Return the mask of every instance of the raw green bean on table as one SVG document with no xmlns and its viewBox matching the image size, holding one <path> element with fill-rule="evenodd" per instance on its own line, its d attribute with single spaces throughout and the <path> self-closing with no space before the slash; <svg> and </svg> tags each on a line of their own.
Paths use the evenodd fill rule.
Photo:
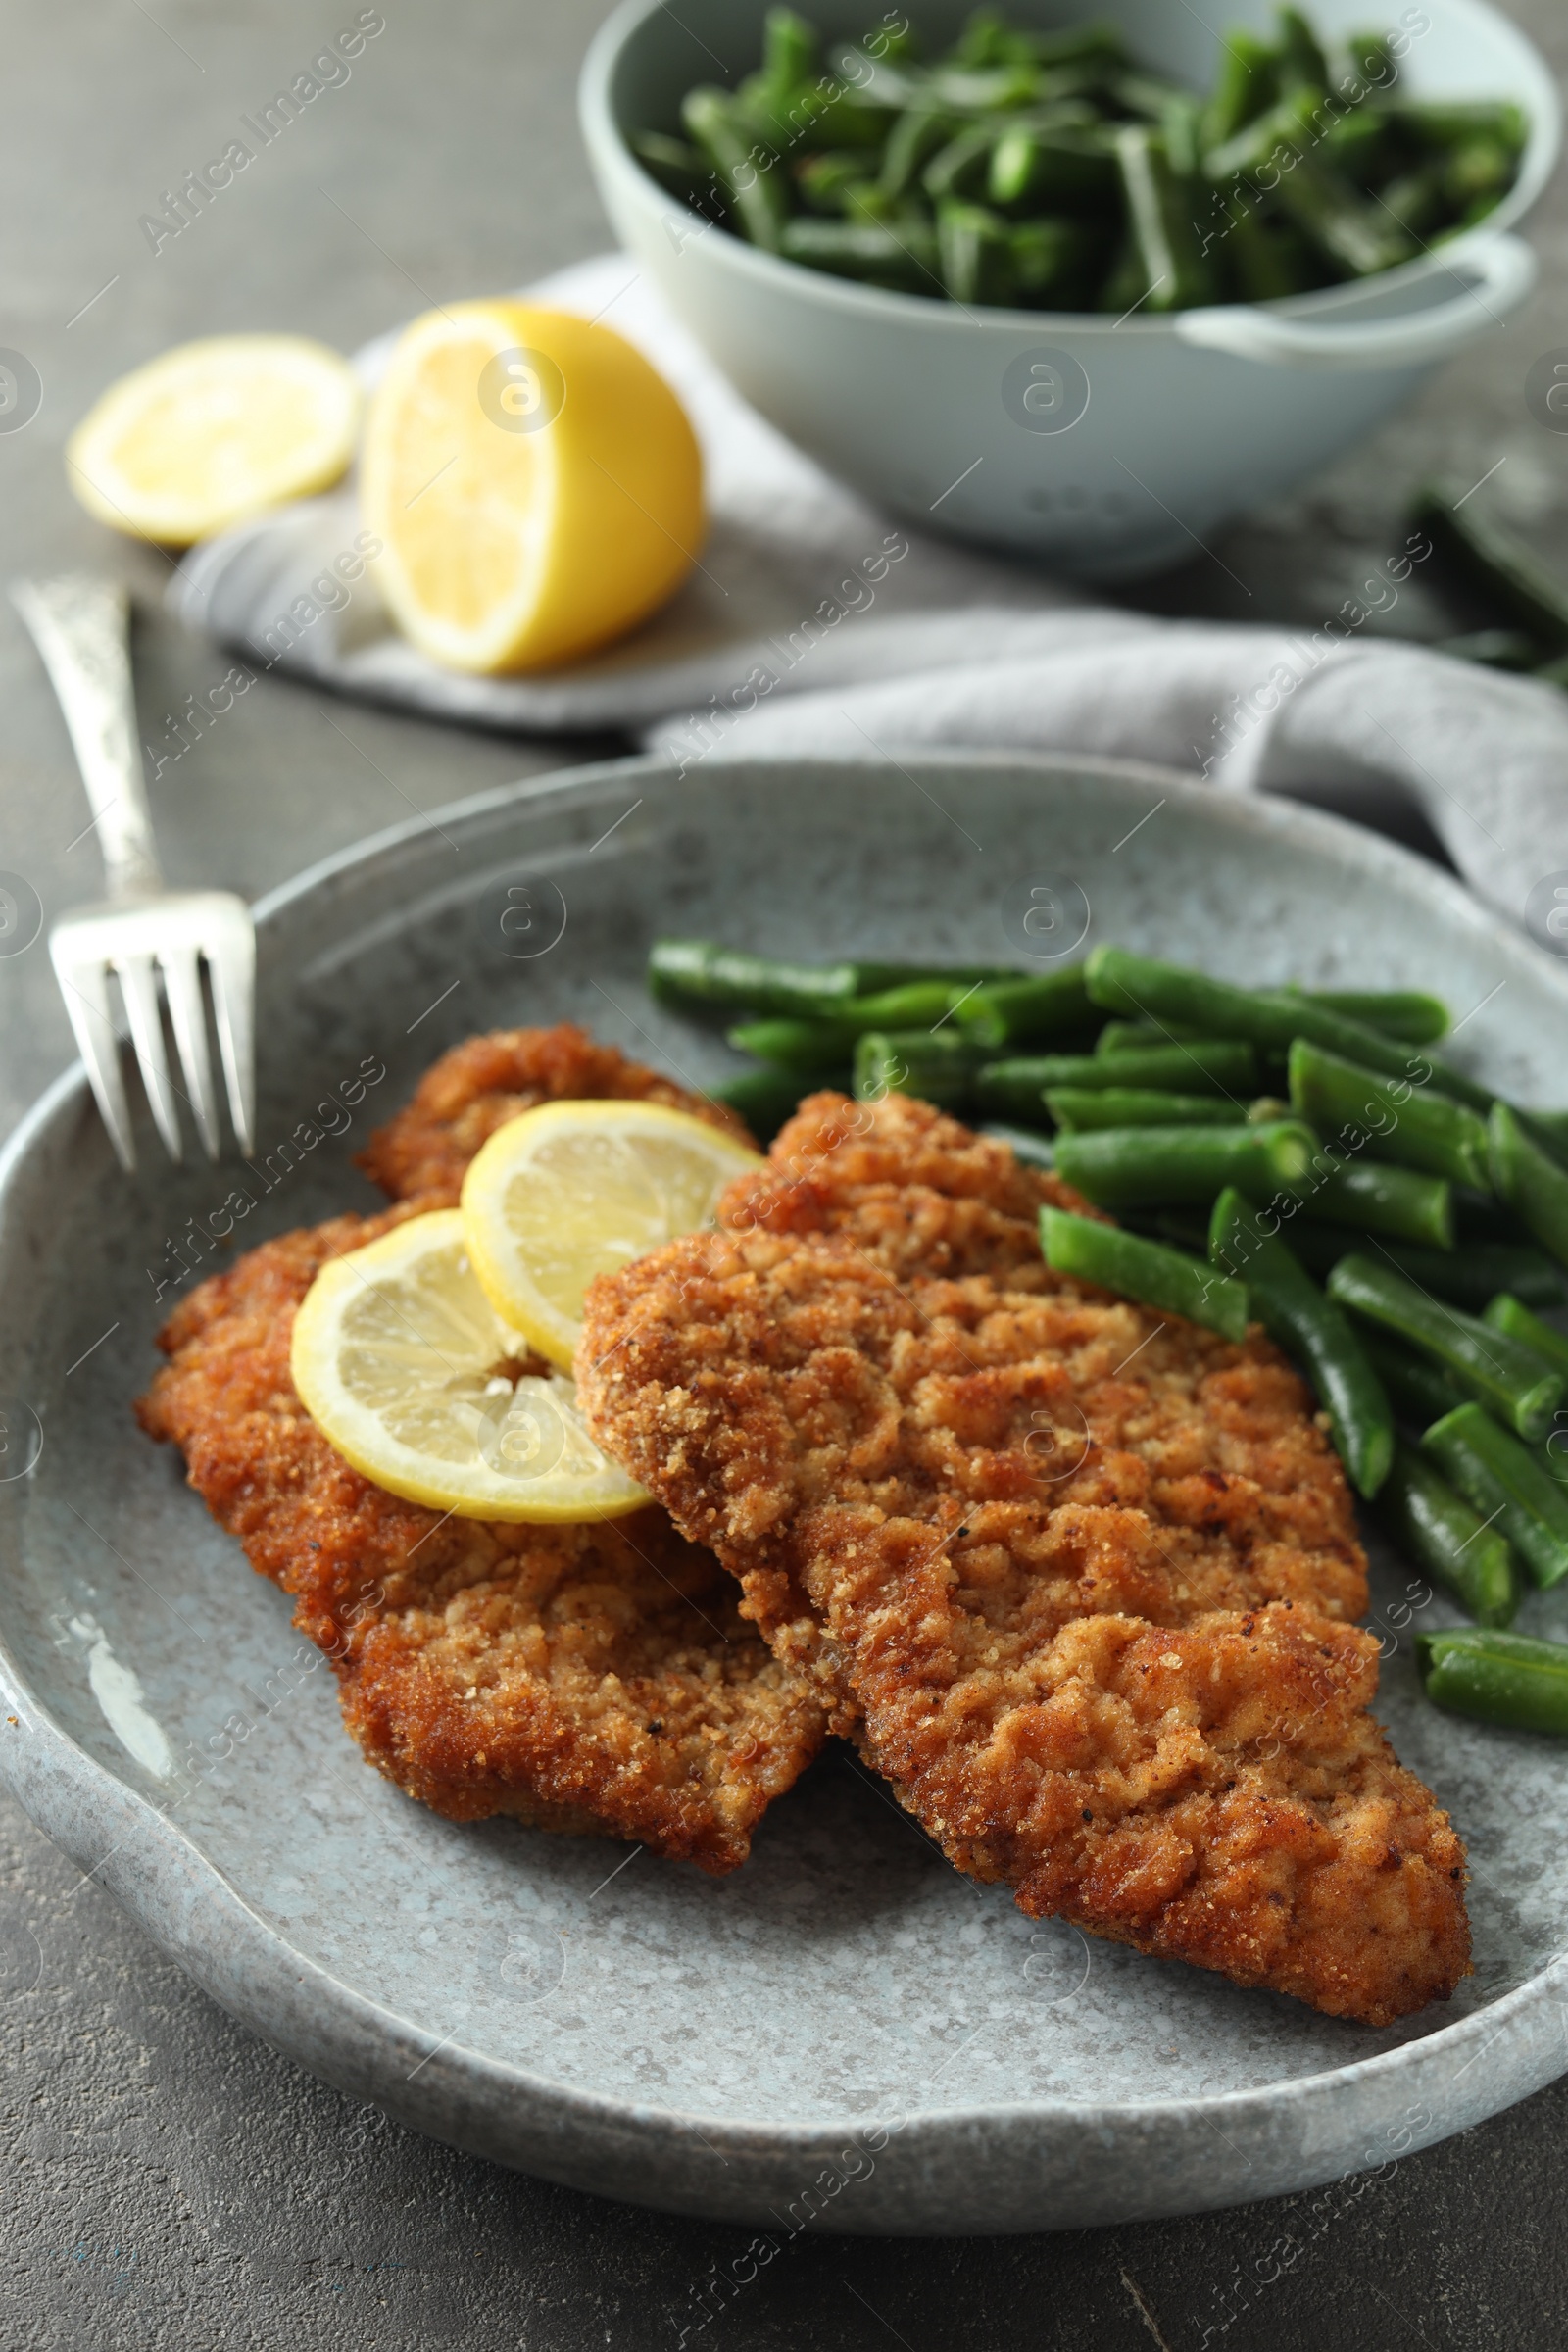
<svg viewBox="0 0 1568 2352">
<path fill-rule="evenodd" d="M 1483 1319 L 1494 1329 L 1534 1348 L 1568 1378 L 1568 1338 L 1531 1311 L 1515 1288 L 1503 1287 L 1486 1303 Z"/>
<path fill-rule="evenodd" d="M 1376 1495 L 1388 1475 L 1395 1442 L 1394 1413 L 1384 1388 L 1347 1315 L 1316 1286 L 1285 1242 L 1264 1232 L 1250 1201 L 1228 1187 L 1214 1203 L 1207 1250 L 1212 1263 L 1246 1283 L 1252 1308 L 1272 1338 L 1301 1364 L 1329 1416 L 1336 1447 L 1357 1492 L 1366 1499 Z"/>
<path fill-rule="evenodd" d="M 1477 1402 L 1465 1402 L 1429 1427 L 1422 1435 L 1421 1448 L 1461 1495 L 1502 1533 L 1539 1586 L 1548 1590 L 1568 1575 L 1568 1492 L 1553 1480 L 1533 1453 Z"/>
<path fill-rule="evenodd" d="M 1368 1323 L 1359 1325 L 1362 1346 L 1399 1416 L 1417 1430 L 1423 1430 L 1470 1398 L 1470 1391 L 1432 1357 L 1416 1352 Z"/>
<path fill-rule="evenodd" d="M 1292 1044 L 1288 1061 L 1290 1099 L 1295 1111 L 1326 1136 L 1353 1131 L 1355 1141 L 1345 1148 L 1365 1151 L 1371 1157 L 1421 1170 L 1483 1191 L 1490 1187 L 1487 1123 L 1471 1108 L 1438 1093 L 1424 1091 L 1407 1079 L 1394 1080 L 1350 1062 L 1302 1037 Z"/>
<path fill-rule="evenodd" d="M 878 1101 L 891 1092 L 917 1096 L 945 1110 L 966 1110 L 973 1097 L 978 1066 L 978 1053 L 958 1032 L 945 1031 L 867 1032 L 857 1041 L 854 1058 L 854 1094 L 861 1101 Z"/>
<path fill-rule="evenodd" d="M 1419 1634 L 1415 1642 L 1426 1696 L 1438 1706 L 1473 1719 L 1509 1728 L 1559 1736 L 1568 1734 L 1568 1645 L 1488 1628 L 1477 1627 Z"/>
<path fill-rule="evenodd" d="M 1396 1439 L 1389 1475 L 1378 1498 L 1378 1515 L 1403 1555 L 1448 1592 L 1485 1627 L 1507 1627 L 1516 1613 L 1522 1588 L 1517 1562 L 1506 1538 L 1486 1524 L 1420 1452 Z"/>
<path fill-rule="evenodd" d="M 1272 1125 L 1190 1128 L 1165 1127 L 1108 1130 L 1058 1136 L 1055 1151 L 1057 1172 L 1099 1205 L 1109 1208 L 1210 1202 L 1229 1185 L 1252 1200 L 1266 1202 L 1282 1192 L 1297 1190 L 1308 1178 L 1317 1144 L 1309 1128 L 1286 1120 Z"/>
<path fill-rule="evenodd" d="M 1249 1315 L 1248 1288 L 1196 1257 L 1116 1227 L 1047 1206 L 1039 1212 L 1042 1245 L 1047 1264 L 1157 1309 L 1181 1315 L 1238 1341 L 1245 1338 Z"/>
<path fill-rule="evenodd" d="M 1362 1254 L 1351 1254 L 1341 1261 L 1329 1278 L 1328 1293 L 1340 1302 L 1433 1356 L 1454 1374 L 1502 1421 L 1529 1444 L 1544 1438 L 1568 1383 L 1529 1348 L 1428 1295 L 1391 1267 Z"/>
<path fill-rule="evenodd" d="M 1154 1090 L 1055 1088 L 1045 1090 L 1044 1102 L 1056 1126 L 1066 1132 L 1120 1127 L 1147 1127 L 1162 1125 L 1247 1125 L 1248 1107 L 1226 1098 L 1168 1094 Z"/>
<path fill-rule="evenodd" d="M 1500 1101 L 1493 1108 L 1490 1125 L 1490 1160 L 1494 1187 L 1505 1203 L 1558 1262 L 1568 1266 L 1568 1172 L 1530 1136 L 1519 1116 Z"/>
</svg>

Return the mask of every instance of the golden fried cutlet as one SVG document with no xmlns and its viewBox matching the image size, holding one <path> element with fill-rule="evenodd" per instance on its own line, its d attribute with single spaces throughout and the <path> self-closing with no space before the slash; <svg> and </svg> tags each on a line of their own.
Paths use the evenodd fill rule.
<svg viewBox="0 0 1568 2352">
<path fill-rule="evenodd" d="M 456 1820 L 506 1812 L 540 1828 L 604 1832 L 721 1873 L 744 1861 L 756 1822 L 821 1745 L 824 1711 L 803 1676 L 776 1660 L 738 1610 L 738 1589 L 713 1558 L 679 1537 L 661 1508 L 594 1526 L 529 1527 L 442 1516 L 391 1495 L 355 1472 L 319 1435 L 297 1398 L 288 1370 L 293 1315 L 319 1266 L 416 1213 L 416 1203 L 367 1219 L 351 1215 L 264 1245 L 191 1294 L 161 1336 L 171 1359 L 137 1409 L 147 1431 L 181 1446 L 192 1484 L 259 1568 L 296 1598 L 296 1624 L 333 1659 L 347 1726 L 372 1762 L 408 1792 Z"/>
<path fill-rule="evenodd" d="M 815 1157 L 813 1229 L 776 1231 L 731 1192 L 741 1229 L 688 1237 L 592 1287 L 578 1365 L 579 1391 L 601 1442 L 737 1574 L 777 1653 L 810 1668 L 866 1754 L 960 1869 L 1011 1885 L 1023 1909 L 1379 2025 L 1448 1993 L 1469 1967 L 1462 1846 L 1424 1787 L 1398 1765 L 1367 1708 L 1376 1687 L 1376 1642 L 1349 1623 L 1366 1605 L 1365 1570 L 1346 1483 L 1295 1372 L 1256 1330 L 1241 1346 L 1039 1268 L 1032 1291 L 989 1273 L 924 1277 L 896 1204 L 863 1184 L 844 1143 Z M 965 1132 L 918 1103 L 876 1111 L 875 1132 L 922 1170 L 907 1207 L 942 1262 L 962 1264 L 974 1192 L 943 1193 L 942 1154 L 964 1161 Z M 786 1128 L 774 1151 L 785 1171 L 801 1144 Z M 850 1116 L 819 1097 L 809 1120 Z"/>
<path fill-rule="evenodd" d="M 408 1104 L 371 1137 L 357 1164 L 395 1200 L 425 1197 L 427 1205 L 456 1202 L 467 1164 L 491 1134 L 515 1116 L 547 1101 L 562 1099 L 645 1100 L 682 1110 L 750 1145 L 754 1140 L 744 1122 L 724 1104 L 690 1091 L 566 1022 L 551 1028 L 525 1028 L 472 1037 L 454 1048 L 428 1070 Z"/>
</svg>

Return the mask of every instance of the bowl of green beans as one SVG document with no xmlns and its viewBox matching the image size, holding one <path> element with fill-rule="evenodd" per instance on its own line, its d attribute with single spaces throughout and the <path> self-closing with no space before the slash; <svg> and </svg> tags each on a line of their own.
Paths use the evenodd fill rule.
<svg viewBox="0 0 1568 2352">
<path fill-rule="evenodd" d="M 1266 0 L 1230 0 L 1213 24 L 1154 0 L 1022 0 L 973 13 L 956 0 L 903 0 L 866 24 L 876 0 L 813 0 L 809 16 L 759 0 L 627 0 L 597 36 L 584 68 L 580 110 L 590 158 L 613 225 L 678 318 L 753 405 L 836 475 L 927 527 L 1034 556 L 1085 579 L 1133 578 L 1190 555 L 1196 540 L 1306 477 L 1378 423 L 1449 353 L 1495 322 L 1533 284 L 1534 257 L 1512 230 L 1550 175 L 1561 140 L 1552 76 L 1532 45 L 1488 0 L 1431 0 L 1375 14 L 1360 0 L 1315 0 L 1309 14 Z"/>
</svg>

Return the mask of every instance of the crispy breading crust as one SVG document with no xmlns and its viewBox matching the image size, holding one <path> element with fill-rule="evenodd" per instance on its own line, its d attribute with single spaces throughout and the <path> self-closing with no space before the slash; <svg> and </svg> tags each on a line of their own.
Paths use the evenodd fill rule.
<svg viewBox="0 0 1568 2352">
<path fill-rule="evenodd" d="M 645 1100 L 688 1112 L 747 1145 L 756 1143 L 745 1123 L 728 1106 L 697 1094 L 591 1037 L 575 1024 L 496 1032 L 466 1040 L 440 1058 L 423 1077 L 410 1102 L 370 1138 L 357 1164 L 395 1200 L 426 1197 L 426 1205 L 457 1201 L 466 1165 L 489 1136 L 511 1119 L 546 1101 L 601 1099 Z"/>
<path fill-rule="evenodd" d="M 1054 1275 L 1033 1295 L 981 1274 L 938 1282 L 912 1274 L 906 1221 L 816 1166 L 815 1231 L 751 1229 L 690 1237 L 593 1286 L 578 1364 L 579 1390 L 601 1441 L 736 1572 L 779 1653 L 811 1666 L 871 1760 L 960 1868 L 1010 1884 L 1026 1912 L 1059 1912 L 1089 1931 L 1291 1993 L 1328 2012 L 1381 2025 L 1448 1993 L 1469 1968 L 1462 1845 L 1423 1786 L 1399 1766 L 1366 1708 L 1376 1688 L 1376 1642 L 1348 1623 L 1366 1606 L 1365 1571 L 1345 1481 L 1294 1372 L 1255 1329 L 1241 1347 Z M 963 1196 L 944 1230 L 935 1152 L 968 1147 L 917 1104 L 895 1115 L 928 1152 L 908 1212 L 940 1245 L 970 1232 Z"/>
<path fill-rule="evenodd" d="M 507 1812 L 538 1827 L 613 1834 L 719 1873 L 745 1860 L 755 1823 L 821 1745 L 824 1713 L 802 1676 L 775 1659 L 739 1612 L 737 1589 L 711 1556 L 682 1540 L 659 1508 L 613 1524 L 540 1528 L 447 1518 L 388 1494 L 351 1469 L 317 1431 L 294 1393 L 288 1358 L 294 1313 L 320 1265 L 418 1213 L 419 1202 L 368 1219 L 351 1216 L 264 1245 L 190 1295 L 161 1337 L 172 1359 L 137 1408 L 145 1429 L 184 1450 L 191 1484 L 261 1570 L 296 1598 L 296 1624 L 332 1658 L 348 1727 L 370 1760 L 409 1793 L 455 1820 Z"/>
</svg>

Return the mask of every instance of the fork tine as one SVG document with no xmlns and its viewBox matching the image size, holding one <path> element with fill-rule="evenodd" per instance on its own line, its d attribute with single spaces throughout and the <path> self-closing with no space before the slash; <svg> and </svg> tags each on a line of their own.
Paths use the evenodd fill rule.
<svg viewBox="0 0 1568 2352">
<path fill-rule="evenodd" d="M 218 1111 L 207 1034 L 205 1009 L 195 948 L 164 948 L 159 956 L 177 1052 L 201 1139 L 210 1161 L 220 1157 Z"/>
<path fill-rule="evenodd" d="M 121 1166 L 128 1173 L 135 1168 L 135 1152 L 121 1065 L 120 1051 L 110 1007 L 106 970 L 99 961 L 88 959 L 76 964 L 60 953 L 58 942 L 51 941 L 52 957 L 74 1033 L 97 1103 Z"/>
<path fill-rule="evenodd" d="M 153 1117 L 172 1160 L 177 1164 L 182 1160 L 182 1143 L 175 1101 L 166 1058 L 157 975 L 151 955 L 129 955 L 116 961 L 133 1041 Z"/>
<path fill-rule="evenodd" d="M 254 1002 L 255 941 L 248 919 L 229 928 L 206 944 L 218 1031 L 231 1118 L 243 1157 L 251 1158 L 254 1149 Z"/>
</svg>

